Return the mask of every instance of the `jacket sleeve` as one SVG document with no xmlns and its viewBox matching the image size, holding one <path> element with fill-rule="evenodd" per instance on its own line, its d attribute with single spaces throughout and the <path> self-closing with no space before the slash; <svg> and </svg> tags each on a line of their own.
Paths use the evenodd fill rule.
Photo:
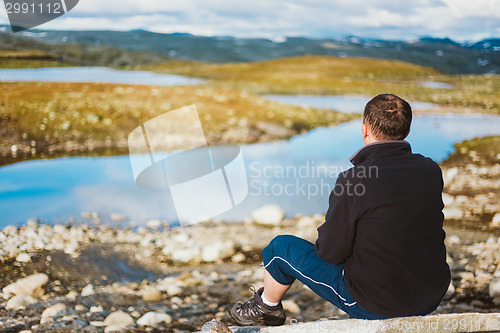
<svg viewBox="0 0 500 333">
<path fill-rule="evenodd" d="M 345 262 L 349 258 L 352 253 L 358 216 L 359 212 L 357 206 L 359 202 L 357 196 L 354 191 L 354 183 L 352 179 L 347 178 L 340 174 L 334 188 L 329 197 L 329 208 L 325 217 L 325 221 L 318 229 L 318 238 L 315 244 L 315 250 L 322 259 L 332 264 L 338 265 Z"/>
</svg>

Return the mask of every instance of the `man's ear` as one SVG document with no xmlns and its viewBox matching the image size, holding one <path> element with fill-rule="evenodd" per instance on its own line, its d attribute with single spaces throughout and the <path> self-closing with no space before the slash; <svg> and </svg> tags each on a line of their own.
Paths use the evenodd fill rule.
<svg viewBox="0 0 500 333">
<path fill-rule="evenodd" d="M 368 128 L 366 124 L 364 122 L 362 125 L 362 138 L 365 139 L 367 138 L 368 134 Z"/>
</svg>

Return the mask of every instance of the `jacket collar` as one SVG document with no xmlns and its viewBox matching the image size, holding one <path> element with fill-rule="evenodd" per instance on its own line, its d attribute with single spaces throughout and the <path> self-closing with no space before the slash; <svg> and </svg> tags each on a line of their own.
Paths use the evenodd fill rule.
<svg viewBox="0 0 500 333">
<path fill-rule="evenodd" d="M 403 140 L 386 140 L 384 141 L 379 141 L 372 143 L 366 145 L 362 147 L 351 156 L 349 160 L 353 165 L 357 165 L 361 163 L 371 156 L 375 155 L 383 157 L 384 156 L 392 156 L 399 153 L 404 153 L 411 152 L 411 146 L 407 141 Z"/>
</svg>

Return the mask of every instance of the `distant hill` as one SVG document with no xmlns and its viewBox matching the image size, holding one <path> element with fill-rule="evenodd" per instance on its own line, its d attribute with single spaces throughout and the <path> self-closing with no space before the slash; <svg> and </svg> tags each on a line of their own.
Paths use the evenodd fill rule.
<svg viewBox="0 0 500 333">
<path fill-rule="evenodd" d="M 30 30 L 18 34 L 0 33 L 0 49 L 7 47 L 8 42 L 20 45 L 25 41 L 36 41 L 44 44 L 38 44 L 39 48 L 48 43 L 52 47 L 45 47 L 55 53 L 67 57 L 71 50 L 70 44 L 77 44 L 87 54 L 99 55 L 101 62 L 106 62 L 105 56 L 100 52 L 114 53 L 113 61 L 122 65 L 159 61 L 171 58 L 221 63 L 234 62 L 249 62 L 304 55 L 328 55 L 346 57 L 365 57 L 400 60 L 419 65 L 429 66 L 447 74 L 500 74 L 500 39 L 489 39 L 475 43 L 461 44 L 448 39 L 424 38 L 411 41 L 392 41 L 365 39 L 352 36 L 341 39 L 316 39 L 296 37 L 276 41 L 255 38 L 213 37 L 201 37 L 183 33 L 163 34 L 141 30 L 125 31 L 64 31 Z M 85 57 L 81 57 L 80 62 L 90 61 Z M 73 60 L 77 58 L 74 51 Z M 121 58 L 120 62 L 115 58 Z"/>
</svg>

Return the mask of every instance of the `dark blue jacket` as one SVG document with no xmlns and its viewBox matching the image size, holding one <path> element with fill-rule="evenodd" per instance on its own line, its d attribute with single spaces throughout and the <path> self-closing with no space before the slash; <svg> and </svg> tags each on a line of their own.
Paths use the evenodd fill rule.
<svg viewBox="0 0 500 333">
<path fill-rule="evenodd" d="M 320 257 L 333 264 L 345 263 L 345 281 L 351 296 L 360 306 L 373 313 L 386 316 L 405 316 L 419 313 L 438 305 L 449 287 L 450 271 L 446 262 L 445 233 L 443 229 L 442 174 L 439 167 L 434 161 L 419 154 L 412 154 L 409 142 L 398 140 L 377 142 L 363 147 L 350 158 L 354 167 L 340 174 L 330 197 L 325 223 L 318 228 L 318 237 L 315 248 Z"/>
</svg>

